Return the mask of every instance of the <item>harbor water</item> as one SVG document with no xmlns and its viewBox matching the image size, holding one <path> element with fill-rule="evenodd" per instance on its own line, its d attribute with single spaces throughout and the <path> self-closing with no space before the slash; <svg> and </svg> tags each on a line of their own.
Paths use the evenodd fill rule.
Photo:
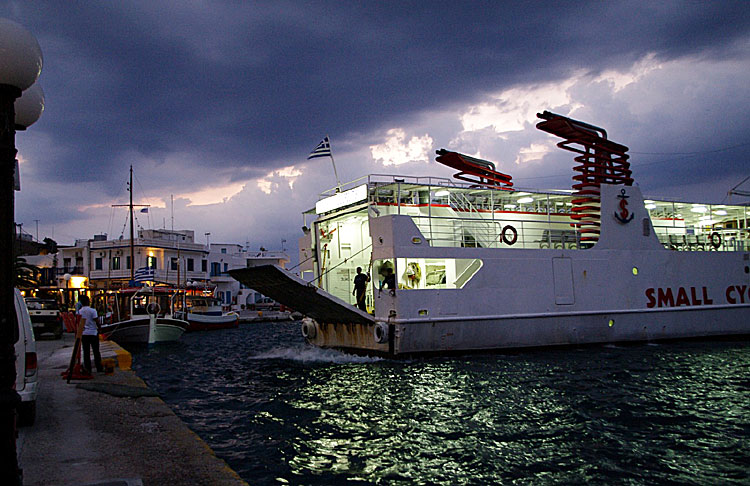
<svg viewBox="0 0 750 486">
<path fill-rule="evenodd" d="M 406 484 L 700 484 L 750 484 L 750 341 L 687 342 L 519 351 L 495 354 L 402 360 L 364 358 L 305 346 L 297 323 L 251 323 L 235 329 L 187 334 L 177 343 L 133 350 L 134 369 L 209 446 L 250 484 Z"/>
</svg>

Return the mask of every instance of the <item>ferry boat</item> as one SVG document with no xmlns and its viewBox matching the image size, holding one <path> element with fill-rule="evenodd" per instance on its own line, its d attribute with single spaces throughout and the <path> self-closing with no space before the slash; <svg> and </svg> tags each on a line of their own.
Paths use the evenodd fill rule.
<svg viewBox="0 0 750 486">
<path fill-rule="evenodd" d="M 306 215 L 315 217 L 300 244 L 301 277 L 275 266 L 232 270 L 231 274 L 242 283 L 306 315 L 301 332 L 312 345 L 361 353 L 393 356 L 493 350 L 514 348 L 750 335 L 750 207 L 741 205 L 691 203 L 644 197 L 632 178 L 626 147 L 608 139 L 605 129 L 545 111 L 536 127 L 562 139 L 557 146 L 576 154 L 572 190 L 538 191 L 515 189 L 511 177 L 497 171 L 492 163 L 454 152 L 438 151 L 437 161 L 457 169 L 456 180 L 442 178 L 371 175 L 325 194 Z M 366 292 L 367 313 L 355 307 L 352 281 L 358 266 L 372 277 Z"/>
<path fill-rule="evenodd" d="M 198 295 L 186 295 L 184 302 L 180 302 L 182 309 L 174 311 L 174 317 L 189 322 L 188 332 L 197 331 L 214 330 L 239 327 L 239 315 L 235 312 L 223 312 L 222 306 L 220 300 L 214 296 Z"/>
<path fill-rule="evenodd" d="M 174 299 L 177 294 L 173 288 L 156 286 L 152 287 L 145 286 L 136 288 L 129 288 L 97 294 L 94 298 L 95 308 L 103 310 L 101 317 L 100 333 L 104 339 L 113 340 L 120 344 L 150 344 L 164 342 L 177 341 L 189 327 L 189 322 L 172 316 L 171 311 Z"/>
</svg>

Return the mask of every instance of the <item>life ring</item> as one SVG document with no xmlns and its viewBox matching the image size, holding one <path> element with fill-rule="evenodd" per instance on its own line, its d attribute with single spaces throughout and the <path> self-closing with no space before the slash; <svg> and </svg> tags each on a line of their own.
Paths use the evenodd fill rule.
<svg viewBox="0 0 750 486">
<path fill-rule="evenodd" d="M 301 332 L 304 338 L 308 340 L 314 339 L 316 335 L 316 330 L 315 323 L 310 319 L 303 319 L 301 327 Z"/>
<path fill-rule="evenodd" d="M 714 232 L 709 235 L 709 239 L 710 243 L 714 249 L 718 249 L 721 245 L 722 241 L 721 236 L 718 232 Z"/>
<path fill-rule="evenodd" d="M 382 322 L 377 322 L 373 330 L 373 335 L 376 342 L 381 344 L 387 342 L 389 337 L 389 329 L 387 324 Z"/>
<path fill-rule="evenodd" d="M 518 236 L 517 230 L 511 225 L 506 225 L 502 230 L 502 241 L 506 244 L 511 246 L 517 242 Z M 512 238 L 508 238 L 506 233 L 509 231 L 512 233 Z"/>
<path fill-rule="evenodd" d="M 148 304 L 146 308 L 146 312 L 151 315 L 158 314 L 162 311 L 159 304 L 155 302 L 153 302 Z"/>
</svg>

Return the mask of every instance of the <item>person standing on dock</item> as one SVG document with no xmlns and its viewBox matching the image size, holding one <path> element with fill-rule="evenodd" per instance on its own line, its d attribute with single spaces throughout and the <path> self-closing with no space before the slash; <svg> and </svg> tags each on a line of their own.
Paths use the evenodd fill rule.
<svg viewBox="0 0 750 486">
<path fill-rule="evenodd" d="M 98 316 L 97 311 L 90 306 L 90 300 L 88 296 L 83 295 L 78 299 L 82 306 L 76 313 L 84 320 L 84 328 L 81 339 L 83 355 L 84 367 L 89 374 L 92 372 L 90 356 L 90 348 L 93 350 L 95 365 L 98 372 L 103 372 L 103 367 L 99 347 L 99 342 L 97 320 Z"/>
<path fill-rule="evenodd" d="M 367 284 L 370 280 L 369 274 L 364 274 L 361 267 L 357 267 L 356 272 L 357 274 L 354 279 L 354 289 L 353 294 L 356 298 L 356 305 L 361 311 L 367 312 L 366 305 L 366 301 L 365 297 Z"/>
</svg>

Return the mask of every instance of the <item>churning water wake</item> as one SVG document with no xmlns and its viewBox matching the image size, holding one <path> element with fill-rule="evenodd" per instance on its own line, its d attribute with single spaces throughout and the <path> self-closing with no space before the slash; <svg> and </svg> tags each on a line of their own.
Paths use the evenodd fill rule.
<svg viewBox="0 0 750 486">
<path fill-rule="evenodd" d="M 297 323 L 260 323 L 220 331 L 186 334 L 178 344 L 134 351 L 134 368 L 177 414 L 250 484 L 639 484 L 750 484 L 750 341 L 570 348 L 404 361 L 355 357 L 304 345 Z"/>
<path fill-rule="evenodd" d="M 303 363 L 335 363 L 339 364 L 348 363 L 370 363 L 379 361 L 383 358 L 359 356 L 349 354 L 335 350 L 323 349 L 300 344 L 292 347 L 275 348 L 247 358 L 251 360 L 267 360 L 265 359 L 295 361 Z"/>
</svg>

